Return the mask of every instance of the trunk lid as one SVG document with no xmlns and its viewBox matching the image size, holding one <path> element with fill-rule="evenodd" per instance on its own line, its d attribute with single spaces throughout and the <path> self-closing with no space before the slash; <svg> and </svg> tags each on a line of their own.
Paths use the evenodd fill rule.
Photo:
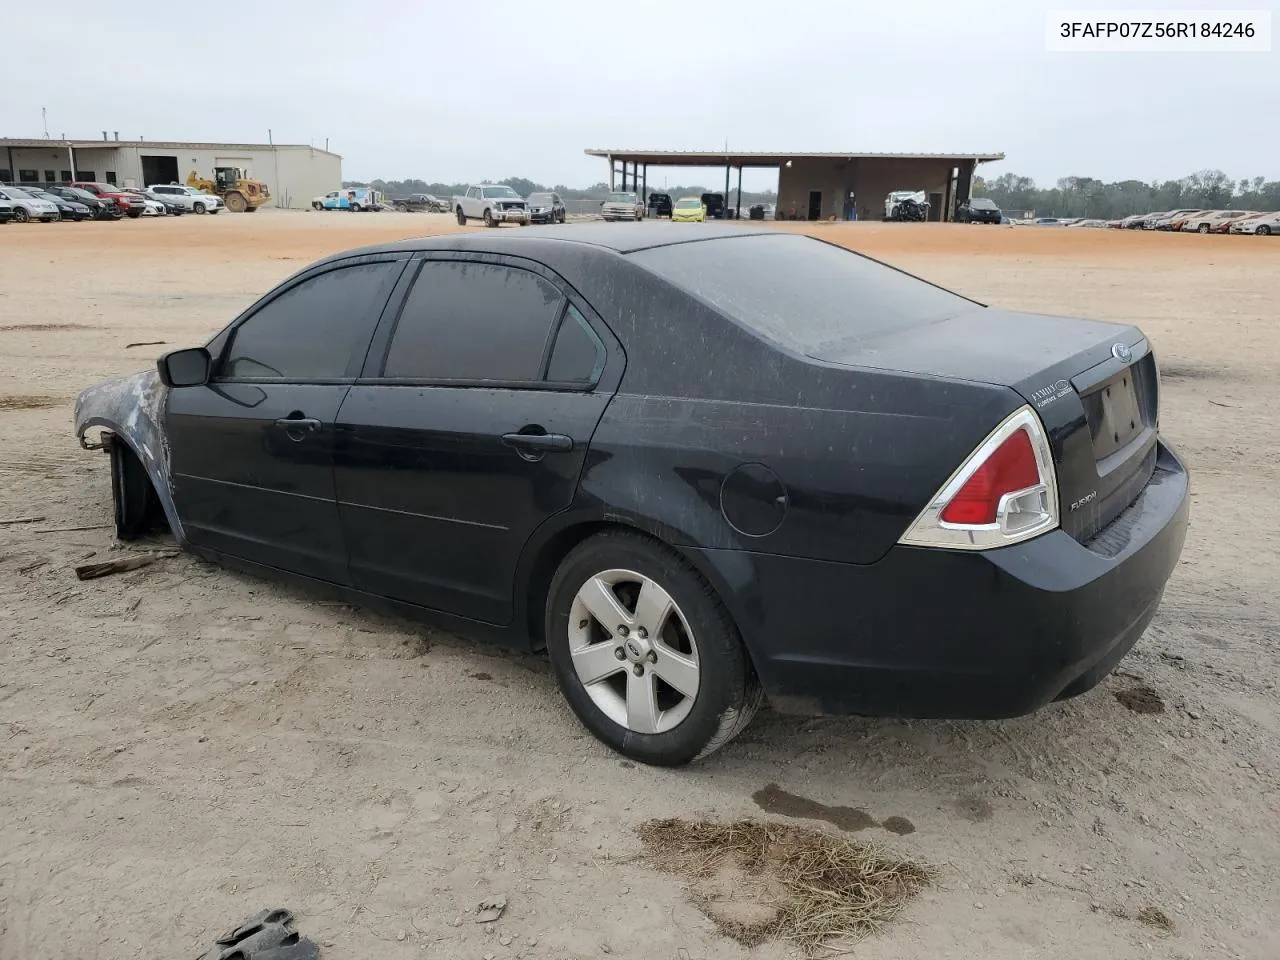
<svg viewBox="0 0 1280 960">
<path fill-rule="evenodd" d="M 1153 351 L 1139 328 L 1129 325 L 981 308 L 948 319 L 814 352 L 814 359 L 831 363 L 1002 385 L 1011 388 L 1034 408 L 1046 427 L 1053 453 L 1059 489 L 1062 529 L 1080 542 L 1089 543 L 1135 499 L 1151 477 L 1154 467 L 1159 408 L 1157 367 Z M 1123 546 L 1099 543 L 1099 550 Z"/>
</svg>

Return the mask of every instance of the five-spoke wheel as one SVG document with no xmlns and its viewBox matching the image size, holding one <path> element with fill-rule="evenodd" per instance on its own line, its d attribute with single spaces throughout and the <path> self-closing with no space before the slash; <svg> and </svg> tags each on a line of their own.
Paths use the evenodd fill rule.
<svg viewBox="0 0 1280 960">
<path fill-rule="evenodd" d="M 688 562 L 666 546 L 637 533 L 617 529 L 596 535 L 577 546 L 563 561 L 549 588 L 545 622 L 547 648 L 558 682 L 572 709 L 597 738 L 628 757 L 650 764 L 676 766 L 705 756 L 732 740 L 752 719 L 763 696 L 734 624 L 711 587 Z"/>
</svg>

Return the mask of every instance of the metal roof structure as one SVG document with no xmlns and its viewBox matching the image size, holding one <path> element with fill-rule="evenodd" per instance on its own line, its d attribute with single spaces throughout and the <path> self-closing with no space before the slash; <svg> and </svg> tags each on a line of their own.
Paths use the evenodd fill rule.
<svg viewBox="0 0 1280 960">
<path fill-rule="evenodd" d="M 583 152 L 588 156 L 644 165 L 694 167 L 698 166 L 769 167 L 783 166 L 790 160 L 898 160 L 938 160 L 988 162 L 1004 160 L 1004 152 L 988 153 L 899 153 L 843 151 L 827 152 L 782 152 L 778 153 L 731 151 L 693 151 L 614 149 L 588 149 Z"/>
<path fill-rule="evenodd" d="M 0 138 L 0 148 L 28 149 L 35 148 L 52 148 L 83 150 L 126 147 L 142 149 L 179 150 L 187 149 L 220 151 L 231 150 L 245 150 L 266 151 L 278 149 L 309 149 L 317 152 L 338 156 L 320 147 L 298 144 L 277 144 L 217 143 L 102 139 L 18 138 Z"/>
</svg>

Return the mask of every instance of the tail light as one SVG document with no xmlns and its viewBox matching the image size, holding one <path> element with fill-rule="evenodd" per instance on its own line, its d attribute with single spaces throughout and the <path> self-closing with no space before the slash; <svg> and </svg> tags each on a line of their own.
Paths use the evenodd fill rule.
<svg viewBox="0 0 1280 960">
<path fill-rule="evenodd" d="M 1042 424 L 1030 406 L 1023 406 L 999 424 L 946 482 L 899 540 L 900 544 L 957 549 L 989 549 L 1021 542 L 1056 528 L 1059 523 L 1058 491 L 1051 450 Z"/>
</svg>

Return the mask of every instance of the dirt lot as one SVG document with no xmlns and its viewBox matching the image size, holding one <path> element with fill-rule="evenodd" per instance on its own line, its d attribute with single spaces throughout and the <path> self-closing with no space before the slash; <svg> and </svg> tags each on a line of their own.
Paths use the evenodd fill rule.
<svg viewBox="0 0 1280 960">
<path fill-rule="evenodd" d="M 795 953 L 786 943 L 745 948 L 718 935 L 675 880 L 637 859 L 636 825 L 651 817 L 825 816 L 892 851 L 936 864 L 940 880 L 888 928 L 855 948 L 861 958 L 1276 957 L 1280 944 L 1280 714 L 1277 689 L 1280 625 L 1280 432 L 1279 240 L 1082 230 L 863 224 L 812 229 L 997 305 L 1136 321 L 1153 337 L 1164 366 L 1163 428 L 1193 469 L 1194 505 L 1187 549 L 1155 623 L 1117 673 L 1088 695 L 1015 722 L 967 723 L 785 718 L 766 712 L 732 745 L 705 764 L 675 772 L 632 766 L 596 743 L 572 719 L 542 659 L 505 654 L 178 557 L 132 573 L 80 583 L 71 567 L 112 553 L 107 458 L 79 450 L 71 432 L 71 399 L 85 384 L 147 366 L 163 348 L 197 343 L 273 283 L 321 254 L 361 243 L 457 227 L 428 215 L 344 216 L 264 211 L 251 216 L 0 227 L 0 431 L 8 450 L 0 471 L 0 519 L 44 518 L 0 528 L 0 957 L 16 960 L 197 955 L 214 937 L 263 906 L 288 905 L 330 958 L 490 957 L 781 958 Z M 510 905 L 491 931 L 468 916 L 481 898 L 502 892 Z M 1136 918 L 1152 905 L 1172 920 L 1171 932 Z"/>
</svg>

